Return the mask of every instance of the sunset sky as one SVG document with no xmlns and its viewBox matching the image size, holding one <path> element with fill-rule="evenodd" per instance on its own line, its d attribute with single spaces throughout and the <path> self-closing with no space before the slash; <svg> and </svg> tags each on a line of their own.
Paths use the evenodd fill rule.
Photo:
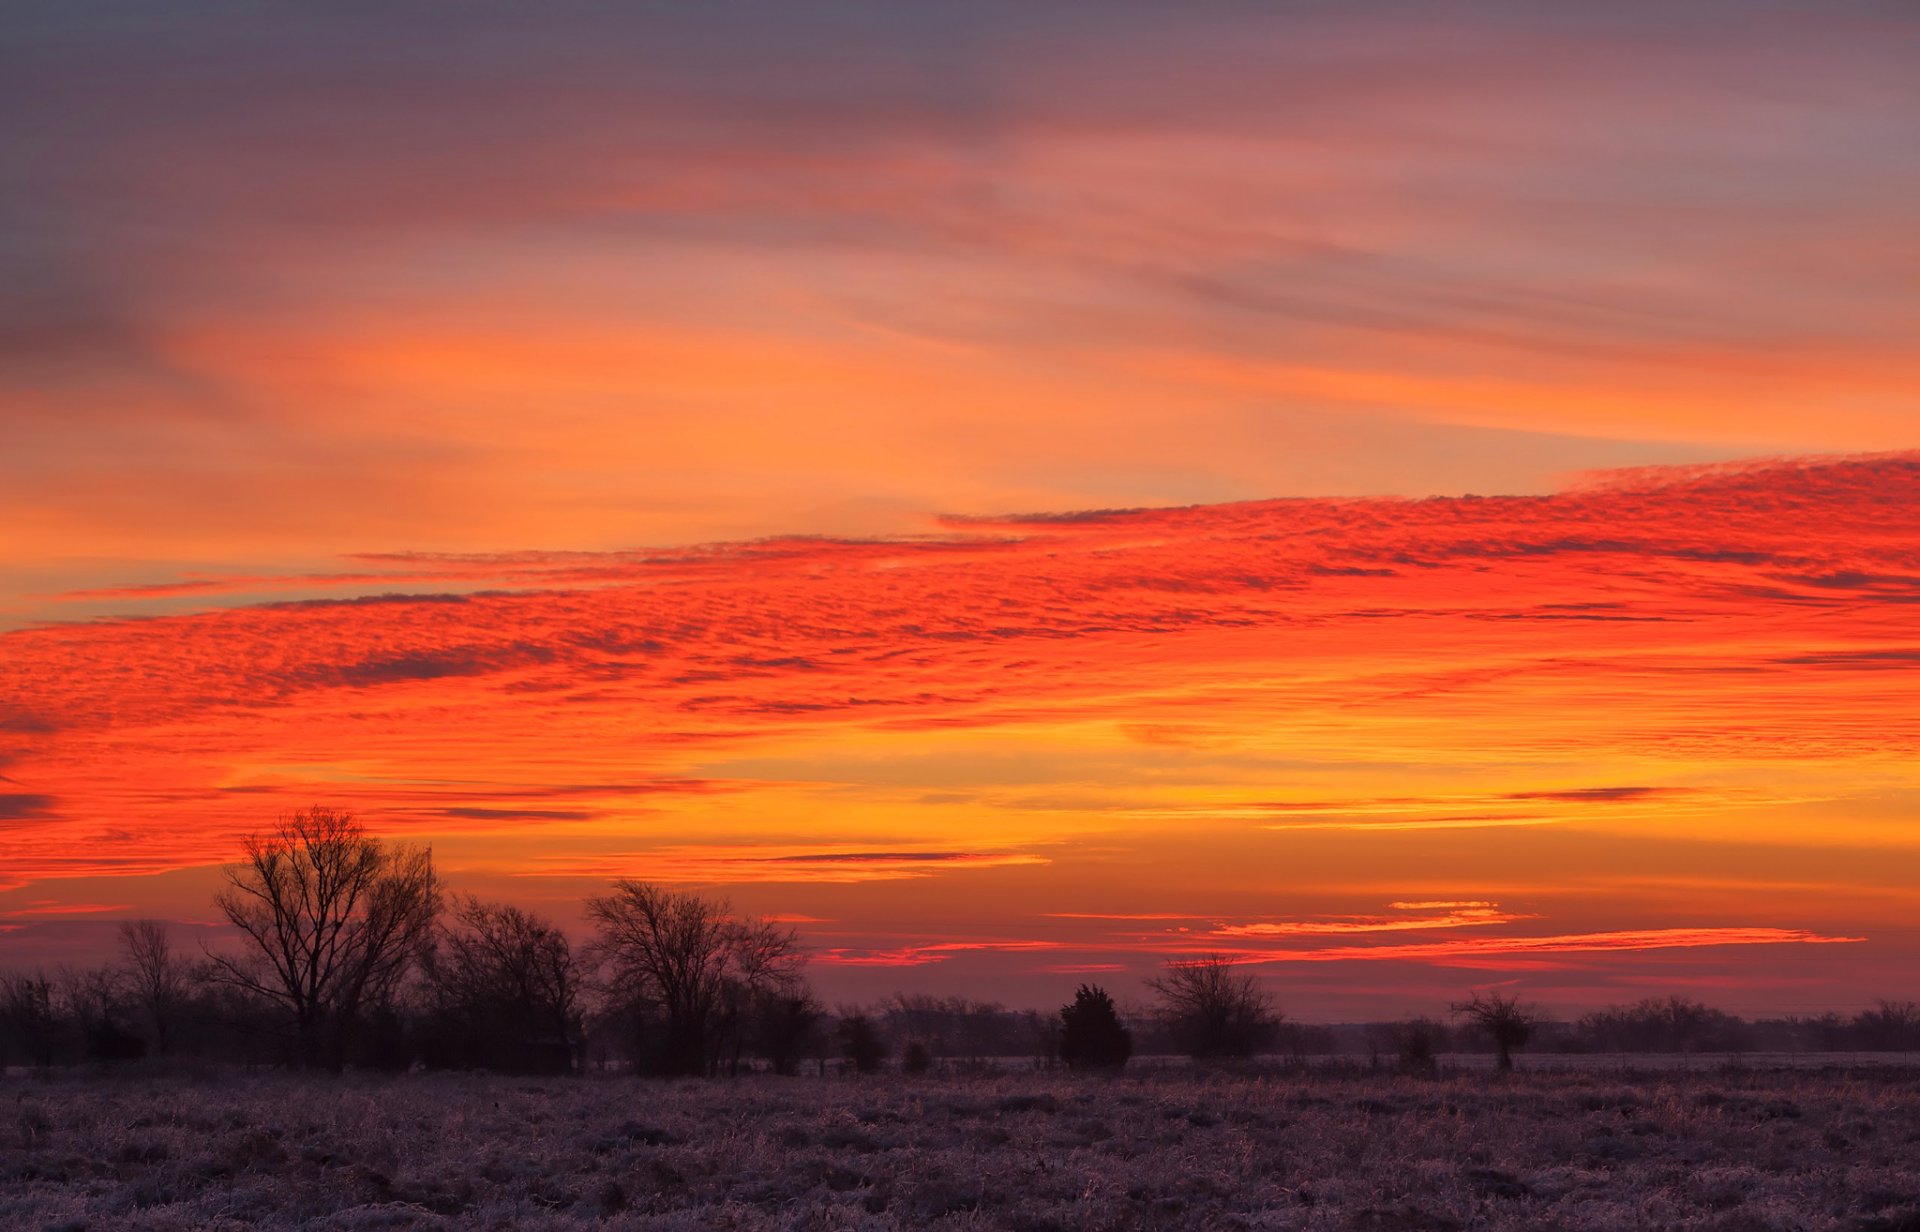
<svg viewBox="0 0 1920 1232">
<path fill-rule="evenodd" d="M 209 895 L 242 836 L 311 803 L 350 808 L 379 834 L 431 842 L 449 888 L 527 904 L 583 934 L 579 901 L 619 876 L 670 882 L 794 922 L 829 1002 L 908 989 L 1055 1006 L 1089 978 L 1134 1001 L 1163 961 L 1212 950 L 1245 957 L 1289 1014 L 1312 1020 L 1395 1016 L 1498 986 L 1562 1012 L 1674 991 L 1746 1013 L 1843 1011 L 1920 993 L 1920 20 L 1910 3 L 802 3 L 278 6 L 51 0 L 9 6 L 0 60 L 0 967 L 100 959 L 120 919 L 156 915 L 218 948 Z"/>
</svg>

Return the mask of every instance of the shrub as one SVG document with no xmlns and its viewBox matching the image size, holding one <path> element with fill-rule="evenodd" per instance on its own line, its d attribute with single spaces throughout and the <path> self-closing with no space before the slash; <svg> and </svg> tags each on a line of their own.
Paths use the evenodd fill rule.
<svg viewBox="0 0 1920 1232">
<path fill-rule="evenodd" d="M 866 1074 L 878 1072 L 882 1068 L 888 1052 L 887 1046 L 871 1019 L 866 1014 L 857 1013 L 841 1017 L 838 1032 L 845 1056 L 859 1073 Z"/>
<path fill-rule="evenodd" d="M 1059 1049 L 1060 1058 L 1073 1070 L 1116 1070 L 1123 1067 L 1131 1055 L 1132 1043 L 1131 1034 L 1121 1023 L 1112 998 L 1099 986 L 1082 984 L 1078 989 L 1073 1002 L 1062 1007 Z"/>
<path fill-rule="evenodd" d="M 1161 1013 L 1173 1037 L 1196 1059 L 1249 1058 L 1272 1042 L 1282 1021 L 1252 975 L 1235 973 L 1236 960 L 1224 955 L 1213 954 L 1167 964 L 1166 973 L 1148 984 L 1161 997 Z"/>
</svg>

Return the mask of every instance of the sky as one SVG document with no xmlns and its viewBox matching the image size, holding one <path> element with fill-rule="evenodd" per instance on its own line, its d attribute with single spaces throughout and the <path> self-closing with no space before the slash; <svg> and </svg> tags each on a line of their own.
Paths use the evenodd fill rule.
<svg viewBox="0 0 1920 1232">
<path fill-rule="evenodd" d="M 429 842 L 450 889 L 523 903 L 584 934 L 579 901 L 620 876 L 662 881 L 793 923 L 829 1000 L 926 990 L 1049 1006 L 1093 979 L 1136 1001 L 1161 963 L 1209 951 L 1242 957 L 1292 1015 L 1324 1021 L 1424 1011 L 1491 987 L 1564 1011 L 1678 991 L 1742 1012 L 1821 1012 L 1911 996 L 1920 960 L 1920 347 L 1919 15 L 1901 3 L 782 4 L 253 6 L 13 2 L 0 41 L 0 966 L 97 960 L 120 919 L 154 915 L 217 948 L 211 893 L 242 837 L 312 803 L 349 808 L 381 836 Z"/>
</svg>

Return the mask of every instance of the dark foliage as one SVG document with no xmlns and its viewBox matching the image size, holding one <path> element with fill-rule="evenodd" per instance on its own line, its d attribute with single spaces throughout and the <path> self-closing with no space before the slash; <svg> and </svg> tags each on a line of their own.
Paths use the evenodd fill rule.
<svg viewBox="0 0 1920 1232">
<path fill-rule="evenodd" d="M 389 844 L 373 838 L 347 813 L 316 807 L 283 818 L 276 831 L 247 838 L 243 860 L 225 870 L 227 884 L 215 901 L 246 942 L 242 953 L 211 956 L 210 977 L 281 1008 L 293 1042 L 292 1059 L 301 1066 L 340 1068 L 349 1060 L 349 1046 L 365 1008 L 389 1001 L 430 942 L 439 906 L 439 888 L 428 849 Z"/>
<path fill-rule="evenodd" d="M 579 981 L 570 944 L 558 928 L 518 908 L 469 898 L 454 905 L 451 925 L 443 929 L 423 965 L 429 1006 L 421 1034 L 421 1057 L 428 1065 L 485 1068 L 510 1072 L 567 1072 L 573 1069 L 580 1036 Z"/>
<path fill-rule="evenodd" d="M 1469 1024 L 1486 1035 L 1496 1049 L 1500 1070 L 1513 1069 L 1512 1050 L 1525 1046 L 1532 1038 L 1538 1021 L 1538 1013 L 1531 1007 L 1522 1005 L 1516 997 L 1490 993 L 1475 993 L 1467 1002 L 1455 1003 L 1452 1007 L 1453 1012 L 1466 1018 Z"/>
<path fill-rule="evenodd" d="M 838 1034 L 844 1056 L 860 1074 L 877 1073 L 884 1065 L 889 1050 L 883 1037 L 870 1017 L 863 1013 L 843 1014 L 838 1025 Z"/>
<path fill-rule="evenodd" d="M 1082 984 L 1077 990 L 1074 1001 L 1062 1007 L 1058 1056 L 1069 1068 L 1077 1070 L 1117 1070 L 1125 1065 L 1132 1052 L 1132 1035 L 1122 1023 L 1111 996 L 1099 986 Z"/>
<path fill-rule="evenodd" d="M 1248 1058 L 1273 1044 L 1282 1020 L 1252 976 L 1235 971 L 1236 963 L 1231 957 L 1215 954 L 1167 964 L 1164 975 L 1148 983 L 1161 998 L 1160 1014 L 1171 1035 L 1190 1056 L 1203 1060 Z"/>
</svg>

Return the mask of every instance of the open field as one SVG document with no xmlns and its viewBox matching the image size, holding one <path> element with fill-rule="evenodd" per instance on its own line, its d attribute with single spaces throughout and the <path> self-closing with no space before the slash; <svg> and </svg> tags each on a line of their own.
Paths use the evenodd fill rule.
<svg viewBox="0 0 1920 1232">
<path fill-rule="evenodd" d="M 217 1073 L 202 1077 L 9 1079 L 0 1085 L 0 1226 L 8 1229 L 475 1228 L 1087 1229 L 1176 1227 L 1365 1230 L 1661 1228 L 1751 1232 L 1773 1229 L 1920 1230 L 1920 1070 L 1874 1069 L 1449 1074 L 1430 1080 L 1353 1071 L 1237 1076 L 1163 1072 L 1101 1081 L 1056 1074 L 662 1082 L 607 1078 L 536 1080 L 481 1076 L 322 1079 Z"/>
</svg>

